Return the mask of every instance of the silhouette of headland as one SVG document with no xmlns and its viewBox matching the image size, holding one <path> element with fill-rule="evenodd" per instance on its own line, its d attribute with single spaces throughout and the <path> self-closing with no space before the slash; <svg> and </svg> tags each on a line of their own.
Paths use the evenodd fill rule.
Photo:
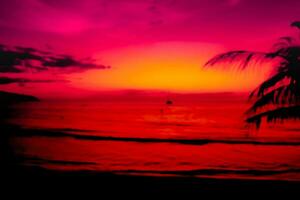
<svg viewBox="0 0 300 200">
<path fill-rule="evenodd" d="M 14 105 L 25 102 L 36 102 L 40 100 L 38 98 L 33 96 L 8 92 L 0 91 L 0 125 L 1 129 L 0 134 L 0 175 L 7 173 L 7 171 L 13 171 L 17 163 L 18 158 L 15 154 L 14 148 L 11 142 L 12 137 L 11 130 L 15 126 L 10 123 L 9 120 L 10 119 L 18 114 L 19 112 L 14 106 Z"/>
<path fill-rule="evenodd" d="M 2 107 L 7 106 L 7 104 L 17 103 L 24 102 L 35 102 L 40 100 L 36 97 L 29 95 L 20 94 L 8 92 L 2 91 L 0 91 L 0 101 L 2 104 L 1 108 Z"/>
</svg>

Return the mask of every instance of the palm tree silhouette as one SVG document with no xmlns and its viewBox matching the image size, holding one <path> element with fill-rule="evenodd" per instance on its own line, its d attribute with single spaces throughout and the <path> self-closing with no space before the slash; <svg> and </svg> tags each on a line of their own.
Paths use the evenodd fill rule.
<svg viewBox="0 0 300 200">
<path fill-rule="evenodd" d="M 234 51 L 229 52 L 217 55 L 208 61 L 204 66 L 212 66 L 221 62 L 227 62 L 231 63 L 235 61 L 239 62 L 238 67 L 239 70 L 243 70 L 249 66 L 250 62 L 254 60 L 263 62 L 267 61 L 271 61 L 274 71 L 270 77 L 259 85 L 250 95 L 249 99 L 255 99 L 255 101 L 251 107 L 245 112 L 247 116 L 245 122 L 255 124 L 258 129 L 263 118 L 266 118 L 267 122 L 276 122 L 277 120 L 296 119 L 300 119 L 300 44 L 297 38 L 291 37 L 282 37 L 274 44 L 273 49 L 269 52 Z M 292 22 L 291 26 L 300 29 L 300 21 Z"/>
</svg>

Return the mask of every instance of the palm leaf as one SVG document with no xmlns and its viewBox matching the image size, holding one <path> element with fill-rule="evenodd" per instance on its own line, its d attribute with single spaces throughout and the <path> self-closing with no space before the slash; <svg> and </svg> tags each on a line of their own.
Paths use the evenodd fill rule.
<svg viewBox="0 0 300 200">
<path fill-rule="evenodd" d="M 296 28 L 300 29 L 300 21 L 296 21 L 292 23 L 291 24 L 292 27 L 298 27 Z"/>
<path fill-rule="evenodd" d="M 257 110 L 262 108 L 267 105 L 271 105 L 271 104 L 279 106 L 287 105 L 291 105 L 300 104 L 300 96 L 297 92 L 297 90 L 293 84 L 288 84 L 290 85 L 284 85 L 272 90 L 266 94 L 257 99 L 253 105 L 246 112 L 246 114 L 253 113 L 257 112 Z"/>
<path fill-rule="evenodd" d="M 273 46 L 273 48 L 278 50 L 278 49 L 282 48 L 286 48 L 292 45 L 294 41 L 294 38 L 289 36 L 284 36 L 286 37 L 281 37 L 278 39 L 278 43 L 277 41 Z"/>
<path fill-rule="evenodd" d="M 220 54 L 214 57 L 207 62 L 206 62 L 204 66 L 213 66 L 217 64 L 226 62 L 230 63 L 235 62 L 239 62 L 239 68 L 241 69 L 245 69 L 249 64 L 251 60 L 262 60 L 262 61 L 267 59 L 269 58 L 265 56 L 265 53 L 257 52 L 246 51 L 240 50 L 242 51 L 231 51 L 226 53 Z"/>
<path fill-rule="evenodd" d="M 263 96 L 266 90 L 267 90 L 274 86 L 288 76 L 287 72 L 281 72 L 283 73 L 278 73 L 274 75 L 270 78 L 265 81 L 255 90 L 250 94 L 249 98 L 253 98 L 254 96 L 259 97 Z"/>
<path fill-rule="evenodd" d="M 280 87 L 275 89 L 268 93 L 256 100 L 254 104 L 246 111 L 246 114 L 253 113 L 254 111 L 254 113 L 259 109 L 269 104 L 278 104 L 276 105 L 283 103 L 279 100 L 282 98 L 282 91 L 286 89 L 286 86 L 282 86 Z"/>
<path fill-rule="evenodd" d="M 275 51 L 271 52 L 266 54 L 266 57 L 269 58 L 274 59 L 272 58 L 280 57 L 289 62 L 293 60 L 297 61 L 300 54 L 300 46 L 296 45 L 288 45 L 290 46 L 280 48 Z"/>
<path fill-rule="evenodd" d="M 248 123 L 252 123 L 256 124 L 257 128 L 259 128 L 262 118 L 266 117 L 268 123 L 269 122 L 275 122 L 278 120 L 296 119 L 300 119 L 300 106 L 298 105 L 295 106 L 283 107 L 272 110 L 266 111 L 250 117 L 246 119 L 247 124 Z"/>
</svg>

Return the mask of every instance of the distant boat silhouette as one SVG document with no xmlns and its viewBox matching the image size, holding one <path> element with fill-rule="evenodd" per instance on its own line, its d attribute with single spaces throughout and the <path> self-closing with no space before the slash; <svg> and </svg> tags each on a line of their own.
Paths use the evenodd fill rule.
<svg viewBox="0 0 300 200">
<path fill-rule="evenodd" d="M 166 103 L 166 105 L 172 105 L 173 103 L 173 101 L 171 100 L 167 100 Z"/>
</svg>

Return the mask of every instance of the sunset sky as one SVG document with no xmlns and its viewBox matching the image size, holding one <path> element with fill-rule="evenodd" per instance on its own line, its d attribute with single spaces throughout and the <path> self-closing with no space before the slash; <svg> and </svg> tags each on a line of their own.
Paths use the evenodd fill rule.
<svg viewBox="0 0 300 200">
<path fill-rule="evenodd" d="M 201 92 L 248 91 L 252 89 L 268 75 L 268 67 L 262 68 L 250 69 L 238 74 L 228 70 L 214 69 L 202 69 L 203 64 L 214 55 L 225 51 L 239 49 L 262 50 L 269 50 L 272 44 L 281 36 L 295 34 L 295 30 L 289 27 L 289 23 L 300 19 L 300 1 L 296 0 L 275 1 L 271 0 L 131 0 L 26 0 L 22 1 L 12 0 L 8 1 L 0 0 L 0 43 L 9 48 L 15 48 L 15 46 L 28 47 L 42 51 L 52 52 L 56 55 L 71 55 L 79 61 L 74 63 L 78 67 L 54 67 L 48 63 L 45 70 L 25 70 L 17 71 L 0 69 L 0 77 L 14 79 L 9 83 L 0 83 L 0 89 L 46 97 L 77 96 L 105 90 L 159 90 L 177 92 Z M 88 63 L 94 63 L 94 67 L 89 67 Z"/>
</svg>

